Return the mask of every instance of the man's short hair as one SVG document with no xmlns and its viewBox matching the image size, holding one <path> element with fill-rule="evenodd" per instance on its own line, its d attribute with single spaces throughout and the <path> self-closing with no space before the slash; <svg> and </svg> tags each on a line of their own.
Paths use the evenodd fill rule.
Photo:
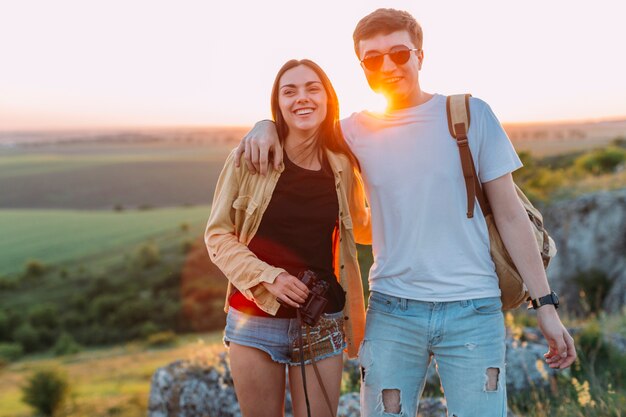
<svg viewBox="0 0 626 417">
<path fill-rule="evenodd" d="M 398 31 L 404 30 L 408 32 L 416 48 L 422 49 L 423 33 L 420 25 L 411 14 L 405 11 L 388 8 L 380 8 L 361 19 L 358 23 L 353 33 L 354 47 L 357 56 L 359 56 L 359 41 L 371 38 L 379 34 L 386 35 Z"/>
</svg>

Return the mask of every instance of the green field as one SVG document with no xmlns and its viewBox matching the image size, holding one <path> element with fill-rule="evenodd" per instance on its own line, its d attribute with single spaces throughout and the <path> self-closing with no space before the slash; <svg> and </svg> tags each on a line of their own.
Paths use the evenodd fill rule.
<svg viewBox="0 0 626 417">
<path fill-rule="evenodd" d="M 185 145 L 168 143 L 148 144 L 119 144 L 92 143 L 84 144 L 43 145 L 0 150 L 0 208 L 28 209 L 32 208 L 83 209 L 110 209 L 116 207 L 136 208 L 141 207 L 166 207 L 209 204 L 212 200 L 215 183 L 230 149 L 230 145 Z"/>
<path fill-rule="evenodd" d="M 199 233 L 206 222 L 210 209 L 209 205 L 199 207 L 122 211 L 22 210 L 0 210 L 0 273 L 5 274 L 20 272 L 28 260 L 35 259 L 49 265 L 57 265 L 80 262 L 95 265 L 113 255 L 121 255 L 125 251 L 143 241 L 151 239 L 159 239 L 168 234 L 180 230 L 182 224 L 187 224 L 190 230 Z"/>
</svg>

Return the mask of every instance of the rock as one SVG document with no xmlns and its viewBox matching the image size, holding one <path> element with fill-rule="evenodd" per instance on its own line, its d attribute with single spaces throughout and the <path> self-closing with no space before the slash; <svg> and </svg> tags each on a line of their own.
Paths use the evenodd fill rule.
<svg viewBox="0 0 626 417">
<path fill-rule="evenodd" d="M 202 367 L 187 361 L 178 361 L 159 369 L 153 375 L 148 407 L 148 417 L 241 417 L 229 370 L 227 365 L 222 373 L 214 367 Z"/>
<path fill-rule="evenodd" d="M 507 338 L 506 343 L 507 347 L 506 352 L 506 373 L 507 393 L 511 394 L 527 390 L 531 388 L 546 388 L 550 386 L 550 382 L 556 375 L 557 371 L 551 368 L 546 364 L 543 356 L 548 350 L 548 346 L 543 344 L 535 343 L 523 342 Z M 567 370 L 558 372 L 569 372 Z"/>
<path fill-rule="evenodd" d="M 612 284 L 602 306 L 608 312 L 618 312 L 626 303 L 626 188 L 617 191 L 592 193 L 571 200 L 556 202 L 542 209 L 546 228 L 555 241 L 558 252 L 551 262 L 548 270 L 548 274 L 552 288 L 561 296 L 565 308 L 577 306 L 579 297 L 579 287 L 573 280 L 578 274 L 596 270 L 605 274 Z"/>
<path fill-rule="evenodd" d="M 220 357 L 219 368 L 201 365 L 187 361 L 178 361 L 157 370 L 153 376 L 148 407 L 148 417 L 242 417 L 235 393 L 226 354 L 222 353 Z M 446 406 L 445 399 L 441 398 L 423 397 L 420 401 L 418 417 L 446 417 Z M 337 417 L 360 417 L 360 400 L 358 392 L 351 392 L 340 396 Z M 347 373 L 349 378 L 358 377 L 359 368 L 357 360 L 346 360 L 343 371 Z M 289 390 L 286 403 L 285 417 L 293 417 Z M 524 349 L 530 349 L 527 345 Z M 513 417 L 509 412 L 509 417 Z"/>
<path fill-rule="evenodd" d="M 420 399 L 417 417 L 447 417 L 447 408 L 445 398 L 440 398 L 424 397 Z"/>
<path fill-rule="evenodd" d="M 360 417 L 360 398 L 358 392 L 350 392 L 352 393 L 347 393 L 341 396 L 339 402 L 337 417 Z"/>
<path fill-rule="evenodd" d="M 626 354 L 626 337 L 625 337 L 618 333 L 610 333 L 605 335 L 606 342 L 608 343 L 617 349 L 620 353 L 625 354 Z"/>
</svg>

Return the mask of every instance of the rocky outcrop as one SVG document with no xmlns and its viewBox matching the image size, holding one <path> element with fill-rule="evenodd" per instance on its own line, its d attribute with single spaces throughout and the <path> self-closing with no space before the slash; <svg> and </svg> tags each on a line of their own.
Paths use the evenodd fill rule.
<svg viewBox="0 0 626 417">
<path fill-rule="evenodd" d="M 226 355 L 222 352 L 218 366 L 208 366 L 186 361 L 178 361 L 157 370 L 153 376 L 148 408 L 148 417 L 241 417 Z M 506 361 L 507 389 L 509 393 L 525 390 L 532 387 L 542 389 L 549 386 L 549 381 L 555 376 L 555 371 L 543 365 L 543 355 L 547 350 L 547 346 L 539 343 L 522 342 L 507 336 L 507 354 Z M 420 402 L 418 417 L 446 417 L 446 403 L 444 398 L 423 397 Z M 341 396 L 336 417 L 360 417 L 359 392 L 350 392 Z M 344 381 L 358 381 L 359 377 L 358 361 L 348 359 L 344 364 Z M 429 384 L 435 384 L 439 388 L 439 382 L 434 366 L 432 366 Z M 285 417 L 292 417 L 292 411 L 289 392 L 287 395 Z"/>
<path fill-rule="evenodd" d="M 220 360 L 221 371 L 214 367 L 204 367 L 188 361 L 177 361 L 157 370 L 152 379 L 148 408 L 148 416 L 153 417 L 242 417 L 237 403 L 229 367 L 224 354 Z"/>
<path fill-rule="evenodd" d="M 575 307 L 579 302 L 580 285 L 575 280 L 585 279 L 585 273 L 592 280 L 603 274 L 609 283 L 608 293 L 602 303 L 603 309 L 609 312 L 618 312 L 626 303 L 626 188 L 615 191 L 589 194 L 571 200 L 557 202 L 542 210 L 544 215 L 544 222 L 557 246 L 558 253 L 549 266 L 548 273 L 551 285 L 559 293 L 566 303 Z"/>
</svg>

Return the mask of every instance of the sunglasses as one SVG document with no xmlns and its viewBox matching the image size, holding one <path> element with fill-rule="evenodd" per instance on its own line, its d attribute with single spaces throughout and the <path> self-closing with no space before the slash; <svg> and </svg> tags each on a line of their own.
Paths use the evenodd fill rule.
<svg viewBox="0 0 626 417">
<path fill-rule="evenodd" d="M 416 48 L 412 49 L 406 48 L 398 49 L 385 53 L 381 54 L 377 53 L 367 56 L 359 62 L 367 69 L 371 71 L 378 71 L 382 67 L 384 60 L 384 56 L 388 55 L 391 60 L 397 65 L 402 65 L 408 62 L 411 52 L 420 50 Z"/>
</svg>

